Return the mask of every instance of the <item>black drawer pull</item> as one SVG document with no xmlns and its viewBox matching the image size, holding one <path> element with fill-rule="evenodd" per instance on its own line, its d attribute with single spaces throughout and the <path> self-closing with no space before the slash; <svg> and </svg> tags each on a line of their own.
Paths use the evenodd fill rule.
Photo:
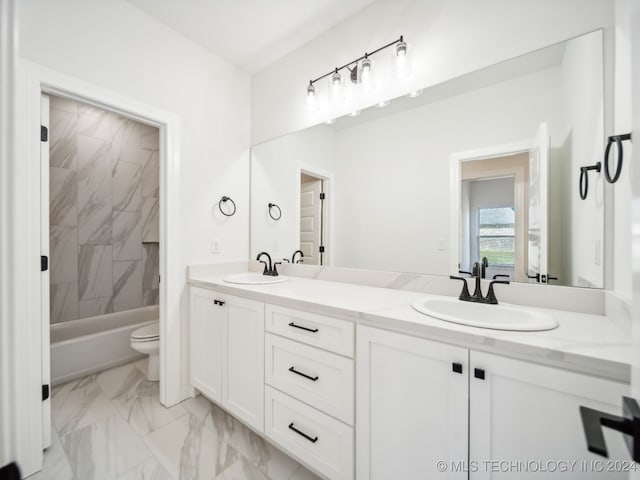
<svg viewBox="0 0 640 480">
<path fill-rule="evenodd" d="M 292 327 L 300 329 L 314 333 L 318 332 L 320 330 L 317 328 L 313 329 L 302 326 L 296 325 L 295 323 L 291 322 L 288 325 Z"/>
<path fill-rule="evenodd" d="M 295 427 L 293 422 L 291 422 L 288 427 L 290 429 L 308 440 L 313 443 L 315 443 L 318 441 L 318 437 L 312 437 L 306 434 Z"/>
<path fill-rule="evenodd" d="M 484 369 L 476 368 L 474 370 L 474 377 L 481 380 L 485 380 L 485 371 Z"/>
<path fill-rule="evenodd" d="M 214 302 L 215 305 L 224 306 L 225 304 L 225 302 L 220 300 L 215 299 Z"/>
<path fill-rule="evenodd" d="M 318 376 L 312 377 L 304 373 L 295 370 L 294 366 L 291 366 L 288 370 L 291 372 L 304 377 L 313 381 L 317 381 L 319 378 Z"/>
<path fill-rule="evenodd" d="M 452 364 L 452 368 L 453 372 L 461 374 L 463 373 L 463 367 L 461 363 L 455 362 L 453 363 Z"/>
</svg>

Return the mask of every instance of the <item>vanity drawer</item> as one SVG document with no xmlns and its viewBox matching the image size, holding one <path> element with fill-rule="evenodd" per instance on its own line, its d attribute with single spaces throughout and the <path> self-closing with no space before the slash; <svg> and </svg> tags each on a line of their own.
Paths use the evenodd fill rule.
<svg viewBox="0 0 640 480">
<path fill-rule="evenodd" d="M 353 426 L 354 414 L 354 365 L 352 360 L 343 357 L 274 335 L 266 333 L 265 338 L 265 379 L 266 383 L 283 391 Z"/>
<path fill-rule="evenodd" d="M 293 309 L 267 304 L 265 308 L 265 327 L 267 331 L 290 338 L 294 340 L 350 357 L 354 355 L 354 323 L 320 315 L 304 312 Z"/>
<path fill-rule="evenodd" d="M 354 460 L 353 429 L 339 421 L 268 386 L 265 386 L 265 432 L 267 437 L 305 462 L 320 473 L 333 480 L 353 480 Z"/>
</svg>

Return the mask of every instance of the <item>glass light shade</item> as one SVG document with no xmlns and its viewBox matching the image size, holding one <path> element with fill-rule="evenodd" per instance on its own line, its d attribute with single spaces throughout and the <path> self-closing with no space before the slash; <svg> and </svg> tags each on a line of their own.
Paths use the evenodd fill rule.
<svg viewBox="0 0 640 480">
<path fill-rule="evenodd" d="M 411 64 L 408 45 L 403 41 L 399 41 L 393 49 L 392 62 L 392 68 L 395 75 L 399 78 L 406 78 L 411 75 Z"/>
<path fill-rule="evenodd" d="M 316 89 L 314 85 L 311 84 L 307 86 L 307 105 L 309 109 L 309 110 L 313 110 L 316 108 L 317 104 L 316 93 Z"/>
<path fill-rule="evenodd" d="M 344 86 L 344 80 L 341 74 L 336 70 L 330 77 L 330 82 L 329 86 L 331 99 L 334 102 L 341 102 L 345 99 Z"/>
<path fill-rule="evenodd" d="M 359 68 L 359 82 L 363 87 L 365 91 L 369 91 L 373 88 L 374 84 L 373 64 L 370 58 L 366 57 L 361 62 Z"/>
</svg>

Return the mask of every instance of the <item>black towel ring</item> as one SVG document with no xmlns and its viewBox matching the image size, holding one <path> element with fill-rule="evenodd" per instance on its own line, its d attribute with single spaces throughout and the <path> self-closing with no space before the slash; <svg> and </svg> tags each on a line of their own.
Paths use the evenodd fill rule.
<svg viewBox="0 0 640 480">
<path fill-rule="evenodd" d="M 579 190 L 580 198 L 583 200 L 587 199 L 589 183 L 588 178 L 588 171 L 594 170 L 599 173 L 601 170 L 601 162 L 597 162 L 594 166 L 580 167 Z"/>
<path fill-rule="evenodd" d="M 220 200 L 218 204 L 219 209 L 223 215 L 224 215 L 228 217 L 233 216 L 236 212 L 236 205 L 234 201 L 229 197 L 227 196 L 223 196 Z M 227 202 L 228 200 L 232 205 L 233 209 L 230 213 L 226 213 L 222 208 L 222 204 Z"/>
<path fill-rule="evenodd" d="M 272 219 L 277 221 L 281 218 L 282 214 L 281 210 L 279 206 L 273 203 L 269 203 L 268 206 L 268 211 L 269 215 Z M 273 215 L 272 209 L 274 209 L 274 208 L 278 210 L 277 217 Z"/>
<path fill-rule="evenodd" d="M 631 140 L 631 133 L 627 134 L 609 136 L 604 156 L 604 173 L 606 180 L 610 183 L 615 183 L 619 178 L 623 164 L 623 150 L 622 141 L 627 140 Z M 613 178 L 610 174 L 609 164 L 611 144 L 616 143 L 618 152 L 616 170 Z"/>
</svg>

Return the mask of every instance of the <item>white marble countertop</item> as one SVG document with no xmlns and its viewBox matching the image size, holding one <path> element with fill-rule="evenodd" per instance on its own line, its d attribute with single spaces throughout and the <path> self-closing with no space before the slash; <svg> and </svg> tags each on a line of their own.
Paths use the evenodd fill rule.
<svg viewBox="0 0 640 480">
<path fill-rule="evenodd" d="M 558 321 L 559 327 L 553 330 L 540 332 L 518 332 L 494 330 L 465 326 L 436 319 L 415 311 L 410 305 L 417 299 L 433 296 L 423 293 L 295 277 L 288 277 L 288 281 L 276 284 L 258 285 L 240 285 L 223 282 L 224 275 L 200 275 L 192 274 L 189 280 L 191 285 L 207 288 L 213 288 L 219 292 L 346 319 L 362 324 L 413 335 L 462 346 L 477 350 L 545 364 L 627 383 L 629 382 L 632 349 L 631 330 L 604 316 L 530 307 L 526 308 L 547 313 Z"/>
</svg>

